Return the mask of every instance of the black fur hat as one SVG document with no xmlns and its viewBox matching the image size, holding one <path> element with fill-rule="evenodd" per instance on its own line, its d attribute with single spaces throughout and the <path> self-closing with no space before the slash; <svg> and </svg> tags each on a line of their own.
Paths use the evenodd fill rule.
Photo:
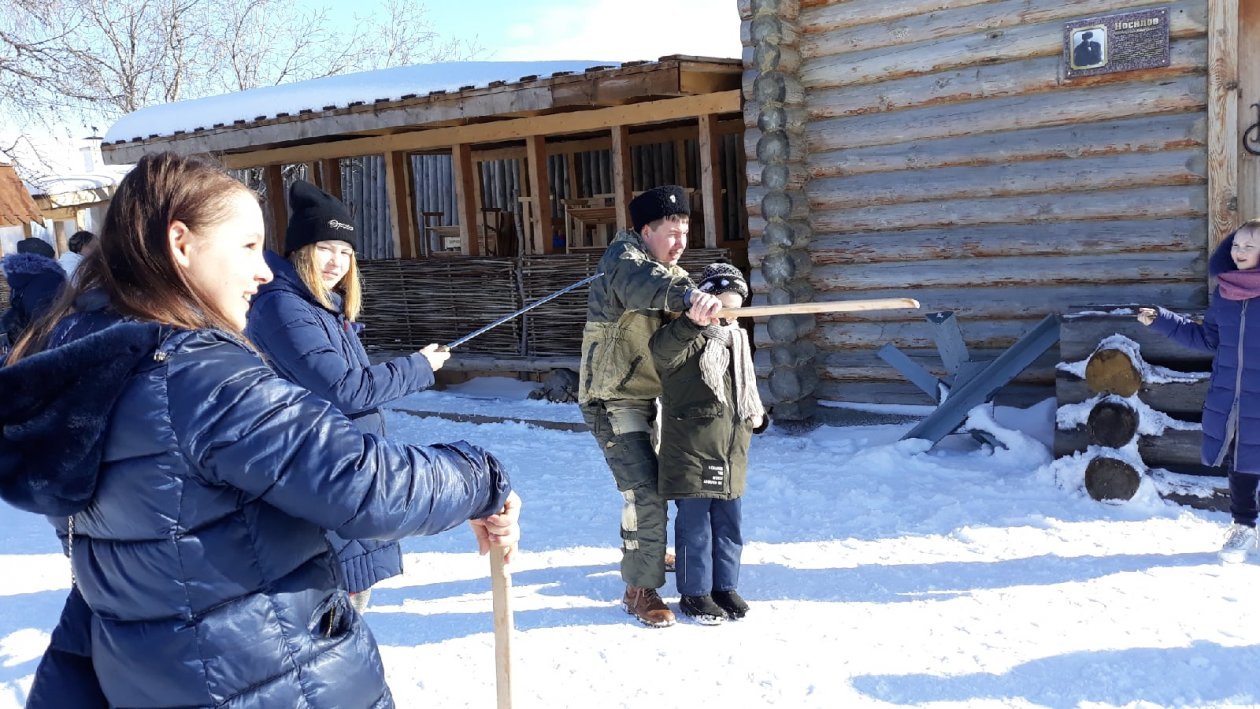
<svg viewBox="0 0 1260 709">
<path fill-rule="evenodd" d="M 296 180 L 289 189 L 289 201 L 290 213 L 285 238 L 284 254 L 287 255 L 306 245 L 322 241 L 345 241 L 357 250 L 357 232 L 349 209 L 339 200 L 306 181 Z"/>
<path fill-rule="evenodd" d="M 629 208 L 632 223 L 636 232 L 652 222 L 667 216 L 678 214 L 689 215 L 690 206 L 686 191 L 682 187 L 675 185 L 665 185 L 648 190 L 631 200 Z"/>
<path fill-rule="evenodd" d="M 746 299 L 749 294 L 749 289 L 746 281 L 738 268 L 728 262 L 716 262 L 705 267 L 698 285 L 699 290 L 715 296 L 725 292 L 736 292 Z"/>
<path fill-rule="evenodd" d="M 24 253 L 35 254 L 49 258 L 56 258 L 56 253 L 52 246 L 40 239 L 35 237 L 28 237 L 16 242 L 17 253 Z"/>
</svg>

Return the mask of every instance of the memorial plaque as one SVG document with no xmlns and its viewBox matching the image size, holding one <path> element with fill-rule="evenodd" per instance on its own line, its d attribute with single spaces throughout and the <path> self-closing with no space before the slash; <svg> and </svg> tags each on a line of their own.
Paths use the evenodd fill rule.
<svg viewBox="0 0 1260 709">
<path fill-rule="evenodd" d="M 1170 64 L 1168 7 L 1162 7 L 1067 22 L 1064 26 L 1064 51 L 1065 77 L 1069 79 L 1094 75 L 1166 66 Z"/>
</svg>

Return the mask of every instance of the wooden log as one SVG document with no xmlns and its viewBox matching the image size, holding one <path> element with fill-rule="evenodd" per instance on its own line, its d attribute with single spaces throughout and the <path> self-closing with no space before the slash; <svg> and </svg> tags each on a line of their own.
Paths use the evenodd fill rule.
<svg viewBox="0 0 1260 709">
<path fill-rule="evenodd" d="M 817 371 L 821 380 L 840 382 L 857 382 L 904 379 L 901 374 L 879 357 L 876 349 L 848 349 L 840 351 L 821 350 L 817 353 L 816 360 Z M 1027 384 L 1046 385 L 1054 380 L 1057 356 L 1053 351 L 1049 351 L 1016 376 L 1013 381 Z M 912 361 L 921 366 L 934 377 L 946 378 L 952 373 L 946 372 L 937 349 L 909 348 L 898 348 Z M 759 377 L 767 377 L 774 367 L 774 354 L 771 348 L 761 348 L 754 354 L 754 365 Z M 976 360 L 996 358 L 1003 351 L 995 349 L 969 349 Z"/>
<path fill-rule="evenodd" d="M 1135 395 L 1143 384 L 1141 372 L 1126 352 L 1118 349 L 1104 348 L 1096 351 L 1092 354 L 1086 365 L 1086 383 L 1093 392 L 1114 394 L 1124 397 Z M 1112 448 L 1120 445 L 1111 445 Z"/>
<path fill-rule="evenodd" d="M 814 393 L 819 401 L 889 404 L 902 404 L 935 406 L 935 401 L 903 379 L 899 380 L 877 380 L 862 382 L 848 382 L 820 381 Z M 1026 407 L 1044 400 L 1053 394 L 1052 389 L 1043 385 L 1014 383 L 1002 388 L 994 397 L 994 401 L 1000 405 Z"/>
<path fill-rule="evenodd" d="M 1179 382 L 1155 384 L 1143 384 L 1137 391 L 1138 399 L 1153 409 L 1173 416 L 1184 421 L 1197 422 L 1201 417 L 1203 404 L 1208 387 L 1208 378 L 1192 382 Z M 1059 405 L 1078 403 L 1091 398 L 1096 394 L 1084 380 L 1069 373 L 1060 370 L 1056 372 L 1056 397 Z"/>
<path fill-rule="evenodd" d="M 1204 117 L 1197 112 L 1164 116 L 1140 117 L 1107 122 L 1037 128 L 971 136 L 949 137 L 906 144 L 880 145 L 823 152 L 807 156 L 807 176 L 812 179 L 962 166 L 1017 164 L 1037 160 L 1095 158 L 1134 152 L 1146 153 L 1191 149 L 1202 151 L 1206 139 Z"/>
<path fill-rule="evenodd" d="M 854 234 L 820 235 L 810 242 L 811 261 L 814 265 L 851 264 L 1010 256 L 1093 255 L 1133 252 L 1200 250 L 1206 238 L 1206 225 L 1201 217 L 1151 220 L 1124 220 L 1084 223 L 1053 223 L 1026 225 L 997 224 L 967 227 L 921 230 L 893 233 L 870 232 Z M 749 244 L 750 261 L 757 264 L 765 249 L 764 245 Z"/>
<path fill-rule="evenodd" d="M 1202 475 L 1221 475 L 1219 469 L 1203 465 L 1201 461 L 1202 435 L 1200 430 L 1182 430 L 1169 428 L 1157 436 L 1139 435 L 1138 440 L 1138 451 L 1144 464 L 1149 468 L 1160 468 L 1183 474 Z M 1065 430 L 1056 430 L 1054 452 L 1056 458 L 1087 450 L 1089 444 L 1089 435 L 1084 425 Z"/>
<path fill-rule="evenodd" d="M 810 120 L 816 120 L 919 108 L 934 105 L 1025 95 L 1063 89 L 1058 73 L 1063 57 L 1057 55 L 1036 57 L 994 65 L 978 65 L 882 82 L 867 86 L 851 86 L 812 90 L 805 106 Z M 1206 41 L 1202 38 L 1189 38 L 1170 42 L 1170 66 L 1135 72 L 1117 72 L 1072 81 L 1074 87 L 1093 86 L 1159 80 L 1166 81 L 1175 76 L 1201 72 L 1207 55 Z"/>
<path fill-rule="evenodd" d="M 808 35 L 834 32 L 861 25 L 879 25 L 902 18 L 954 8 L 960 8 L 984 3 L 989 0 L 933 0 L 929 3 L 922 0 L 852 0 L 843 3 L 803 0 L 800 4 L 801 9 L 798 23 Z M 883 31 L 873 27 L 871 31 Z"/>
<path fill-rule="evenodd" d="M 1121 334 L 1136 342 L 1140 347 L 1142 357 L 1147 362 L 1186 372 L 1207 371 L 1211 368 L 1212 354 L 1182 346 L 1137 321 L 1134 314 L 1109 315 L 1105 314 L 1089 315 L 1077 315 L 1069 314 L 1062 319 L 1060 346 L 1061 358 L 1066 362 L 1080 361 L 1089 357 L 1100 341 L 1113 334 Z M 1190 310 L 1189 315 L 1196 314 Z"/>
<path fill-rule="evenodd" d="M 1136 436 L 1139 424 L 1139 414 L 1127 402 L 1115 400 L 1104 400 L 1095 405 L 1089 412 L 1086 425 L 1087 437 L 1090 444 L 1113 448 L 1120 448 L 1128 444 Z"/>
<path fill-rule="evenodd" d="M 812 57 L 851 53 L 970 34 L 980 30 L 1001 35 L 1008 28 L 1058 20 L 1104 14 L 1133 4 L 1122 0 L 1075 0 L 1071 2 L 1030 2 L 1026 0 L 1002 0 L 982 5 L 925 12 L 882 22 L 877 31 L 869 26 L 849 27 L 821 33 L 811 32 L 805 35 L 801 44 L 802 53 Z"/>
<path fill-rule="evenodd" d="M 837 54 L 812 55 L 806 49 L 799 75 L 801 83 L 806 89 L 875 83 L 910 75 L 929 73 L 962 66 L 1006 62 L 1032 56 L 1062 54 L 1062 21 L 1048 21 L 1015 26 L 999 32 L 983 31 L 910 44 Z M 1171 38 L 1203 36 L 1207 33 L 1207 9 L 1204 0 L 1183 0 L 1169 5 L 1169 29 Z"/>
<path fill-rule="evenodd" d="M 817 324 L 812 333 L 812 339 L 819 347 L 828 349 L 857 348 L 875 349 L 889 342 L 901 347 L 922 348 L 934 348 L 936 344 L 931 327 L 923 321 L 914 322 Z M 1008 348 L 1021 335 L 1036 324 L 1036 320 L 995 320 L 980 322 L 962 322 L 961 328 L 968 347 L 1000 349 Z M 776 343 L 771 336 L 767 324 L 758 323 L 754 328 L 754 336 L 757 346 L 770 346 Z"/>
<path fill-rule="evenodd" d="M 811 180 L 806 190 L 812 209 L 838 210 L 853 207 L 942 200 L 999 197 L 1030 194 L 1121 189 L 1155 185 L 1161 186 L 1203 183 L 1206 179 L 1206 160 L 1201 150 L 1178 150 L 1149 153 L 1131 153 L 1098 157 L 1017 162 L 992 165 L 920 169 Z"/>
<path fill-rule="evenodd" d="M 849 208 L 842 210 L 815 210 L 811 216 L 811 223 L 817 233 L 842 233 L 995 224 L 1036 224 L 1080 220 L 1198 217 L 1206 214 L 1206 187 L 1202 185 L 1148 187 L 1100 192 L 1083 192 L 986 198 Z M 750 203 L 750 229 L 764 226 L 764 222 L 757 223 L 752 216 L 760 216 Z"/>
<path fill-rule="evenodd" d="M 1207 277 L 1204 254 L 1198 250 L 1177 252 L 1114 254 L 1102 259 L 1091 255 L 1077 256 L 1003 257 L 941 261 L 865 264 L 852 266 L 834 265 L 815 267 L 810 274 L 810 282 L 817 290 L 830 292 L 925 287 L 953 287 L 983 285 L 993 287 L 1100 283 L 1109 280 L 1116 282 L 1182 282 L 1201 281 Z"/>
<path fill-rule="evenodd" d="M 981 285 L 953 288 L 918 288 L 913 292 L 925 312 L 952 311 L 962 320 L 989 319 L 1022 319 L 1038 317 L 1064 309 L 1066 303 L 1119 302 L 1125 298 L 1137 303 L 1160 303 L 1172 308 L 1193 308 L 1202 306 L 1204 297 L 1202 284 L 1193 282 L 1179 283 L 1115 282 L 1102 284 L 1056 284 L 1022 287 L 1006 287 L 996 290 Z M 920 321 L 920 315 L 910 311 L 895 310 L 824 314 L 818 316 L 821 323 Z M 896 297 L 903 289 L 877 289 L 866 291 L 818 293 L 820 299 L 839 299 L 848 297 L 879 298 Z M 749 283 L 755 294 L 766 294 L 769 288 L 759 270 L 754 270 Z"/>
<path fill-rule="evenodd" d="M 1143 471 L 1138 470 L 1128 463 L 1117 458 L 1101 455 L 1090 460 L 1085 470 L 1085 487 L 1092 499 L 1099 501 L 1122 501 L 1131 499 L 1139 488 Z"/>
<path fill-rule="evenodd" d="M 920 141 L 986 133 L 1074 124 L 1099 123 L 1142 116 L 1203 111 L 1206 104 L 1206 92 L 1201 76 L 1179 76 L 1160 83 L 1140 82 L 1061 89 L 1057 91 L 913 108 L 886 114 L 873 114 L 813 121 L 805 127 L 809 154 L 887 144 L 910 144 Z"/>
</svg>

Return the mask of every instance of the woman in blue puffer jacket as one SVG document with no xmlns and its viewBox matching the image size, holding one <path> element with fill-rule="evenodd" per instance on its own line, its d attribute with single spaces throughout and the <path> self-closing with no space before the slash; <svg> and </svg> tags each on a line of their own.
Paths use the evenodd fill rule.
<svg viewBox="0 0 1260 709">
<path fill-rule="evenodd" d="M 435 372 L 450 355 L 435 343 L 411 355 L 372 365 L 357 335 L 361 293 L 355 255 L 356 233 L 350 212 L 338 199 L 299 179 L 289 187 L 290 208 L 284 248 L 288 261 L 269 251 L 264 255 L 275 279 L 261 287 L 250 309 L 246 334 L 278 374 L 331 402 L 363 431 L 385 436 L 385 422 L 379 407 L 388 402 L 433 386 Z M 397 541 L 347 540 L 329 531 L 329 539 L 337 551 L 352 602 L 360 613 L 367 608 L 371 587 L 382 580 L 402 573 L 402 553 Z"/>
<path fill-rule="evenodd" d="M 32 687 L 27 706 L 356 708 L 393 706 L 375 642 L 348 600 L 325 528 L 347 539 L 433 534 L 473 519 L 480 546 L 513 549 L 519 537 L 519 503 L 501 466 L 490 454 L 465 442 L 405 447 L 365 433 L 327 401 L 276 375 L 241 336 L 252 296 L 272 277 L 263 260 L 263 222 L 256 196 L 216 167 L 168 154 L 144 157 L 121 183 L 106 216 L 98 247 L 81 266 L 81 278 L 54 307 L 55 325 L 36 326 L 16 345 L 10 365 L 0 369 L 0 497 L 20 508 L 48 516 L 64 537 L 71 562 L 73 590 Z"/>
<path fill-rule="evenodd" d="M 1252 220 L 1244 224 L 1220 244 L 1209 261 L 1209 273 L 1219 280 L 1201 324 L 1164 309 L 1142 308 L 1137 315 L 1140 321 L 1182 345 L 1213 353 L 1214 359 L 1202 416 L 1202 463 L 1227 470 L 1233 523 L 1227 531 L 1219 557 L 1228 562 L 1240 562 L 1256 549 L 1257 491 L 1260 480 L 1260 297 L 1260 220 Z"/>
</svg>

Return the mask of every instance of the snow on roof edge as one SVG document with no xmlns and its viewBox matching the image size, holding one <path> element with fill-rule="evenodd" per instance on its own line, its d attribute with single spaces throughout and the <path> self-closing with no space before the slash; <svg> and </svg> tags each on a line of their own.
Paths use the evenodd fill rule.
<svg viewBox="0 0 1260 709">
<path fill-rule="evenodd" d="M 339 75 L 147 107 L 123 116 L 111 126 L 103 139 L 106 144 L 126 142 L 133 139 L 173 135 L 181 130 L 190 132 L 234 123 L 239 120 L 253 121 L 285 114 L 295 115 L 303 111 L 321 111 L 384 100 L 398 100 L 415 96 L 485 87 L 498 82 L 514 83 L 588 71 L 595 68 L 612 69 L 647 63 L 588 60 L 561 60 L 557 61 L 477 61 L 424 64 Z"/>
</svg>

